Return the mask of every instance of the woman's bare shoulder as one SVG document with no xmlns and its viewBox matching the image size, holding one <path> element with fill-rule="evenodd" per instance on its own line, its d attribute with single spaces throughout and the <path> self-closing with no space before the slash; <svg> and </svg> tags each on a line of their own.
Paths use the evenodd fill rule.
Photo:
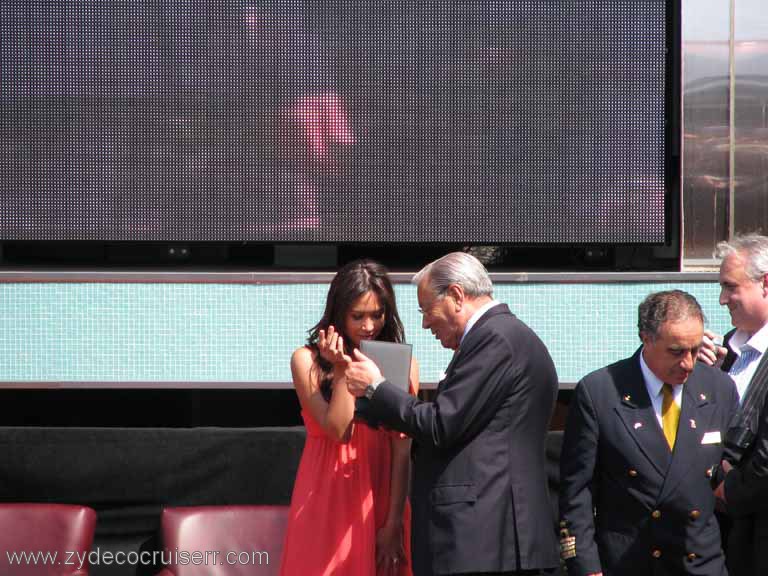
<svg viewBox="0 0 768 576">
<path fill-rule="evenodd" d="M 291 369 L 294 376 L 294 380 L 300 379 L 311 380 L 311 376 L 314 372 L 313 367 L 316 361 L 316 354 L 313 350 L 306 346 L 302 346 L 294 351 L 291 358 Z"/>
<path fill-rule="evenodd" d="M 292 354 L 291 360 L 292 364 L 307 365 L 311 365 L 315 360 L 315 353 L 307 346 L 301 346 L 295 350 Z"/>
</svg>

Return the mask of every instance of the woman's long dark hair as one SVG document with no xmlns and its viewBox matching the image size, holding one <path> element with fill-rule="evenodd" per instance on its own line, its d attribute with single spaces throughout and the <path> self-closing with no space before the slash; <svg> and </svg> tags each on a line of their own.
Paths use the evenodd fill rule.
<svg viewBox="0 0 768 576">
<path fill-rule="evenodd" d="M 351 353 L 349 346 L 351 340 L 345 329 L 347 313 L 358 298 L 369 292 L 376 294 L 384 309 L 384 326 L 376 339 L 380 340 L 400 343 L 404 341 L 404 330 L 397 311 L 394 291 L 385 267 L 373 260 L 355 260 L 342 267 L 331 282 L 322 319 L 309 331 L 307 346 L 316 353 L 316 365 L 320 371 L 320 384 L 321 392 L 326 400 L 330 400 L 334 366 L 319 355 L 318 343 L 320 330 L 327 330 L 331 324 L 344 339 L 345 353 Z"/>
</svg>

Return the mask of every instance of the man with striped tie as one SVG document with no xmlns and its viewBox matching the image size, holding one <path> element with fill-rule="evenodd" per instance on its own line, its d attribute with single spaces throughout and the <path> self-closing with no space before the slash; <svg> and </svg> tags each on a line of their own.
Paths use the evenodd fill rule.
<svg viewBox="0 0 768 576">
<path fill-rule="evenodd" d="M 722 438 L 739 406 L 735 385 L 719 370 L 696 362 L 703 335 L 703 312 L 693 296 L 678 290 L 650 294 L 639 306 L 638 325 L 642 347 L 631 357 L 591 373 L 580 382 L 570 406 L 561 457 L 561 556 L 566 562 L 570 576 L 669 576 L 676 575 L 723 576 L 727 574 L 708 473 L 722 458 Z"/>
<path fill-rule="evenodd" d="M 718 244 L 716 255 L 722 259 L 719 276 L 721 288 L 720 304 L 728 307 L 734 330 L 725 335 L 725 346 L 710 345 L 703 347 L 699 357 L 709 364 L 716 363 L 735 381 L 740 397 L 741 407 L 739 418 L 734 422 L 725 439 L 728 461 L 724 461 L 716 477 L 716 496 L 723 501 L 732 523 L 727 540 L 727 555 L 729 571 L 734 576 L 768 574 L 768 559 L 760 544 L 768 541 L 768 508 L 758 503 L 768 501 L 768 412 L 765 401 L 768 390 L 768 302 L 768 238 L 753 233 Z"/>
</svg>

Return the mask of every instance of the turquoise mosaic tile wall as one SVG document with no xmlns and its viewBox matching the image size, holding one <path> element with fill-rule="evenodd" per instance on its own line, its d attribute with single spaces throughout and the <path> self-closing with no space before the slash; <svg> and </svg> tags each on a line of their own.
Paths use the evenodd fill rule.
<svg viewBox="0 0 768 576">
<path fill-rule="evenodd" d="M 304 342 L 307 330 L 320 318 L 327 288 L 326 284 L 273 284 L 9 283 L 0 285 L 0 382 L 67 382 L 290 382 L 289 360 L 292 350 Z M 540 334 L 554 357 L 561 382 L 576 382 L 589 371 L 631 354 L 639 344 L 636 332 L 636 306 L 649 292 L 676 287 L 693 293 L 703 305 L 710 327 L 721 333 L 729 328 L 728 312 L 717 304 L 719 285 L 708 283 L 545 284 L 525 283 L 496 284 L 495 296 Z M 431 334 L 421 329 L 414 286 L 398 283 L 396 290 L 402 320 L 421 366 L 422 382 L 436 382 L 452 353 L 441 348 Z"/>
</svg>

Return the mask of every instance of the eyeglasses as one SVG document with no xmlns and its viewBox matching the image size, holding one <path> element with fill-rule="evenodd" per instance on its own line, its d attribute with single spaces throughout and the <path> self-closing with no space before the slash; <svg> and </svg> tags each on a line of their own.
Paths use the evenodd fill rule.
<svg viewBox="0 0 768 576">
<path fill-rule="evenodd" d="M 419 308 L 419 312 L 424 316 L 431 316 L 437 304 L 446 297 L 446 293 L 444 293 L 437 295 L 425 306 Z"/>
</svg>

